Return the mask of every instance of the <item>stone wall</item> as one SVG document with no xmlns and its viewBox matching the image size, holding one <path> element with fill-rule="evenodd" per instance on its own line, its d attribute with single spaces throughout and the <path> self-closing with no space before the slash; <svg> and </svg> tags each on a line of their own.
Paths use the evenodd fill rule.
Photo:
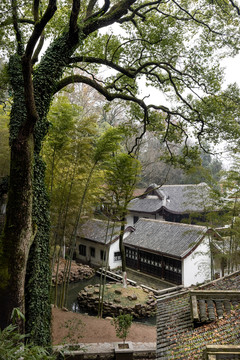
<svg viewBox="0 0 240 360">
<path fill-rule="evenodd" d="M 76 282 L 85 279 L 91 278 L 95 274 L 95 270 L 89 266 L 74 262 L 73 260 L 71 264 L 71 269 L 69 277 L 69 282 Z M 58 269 L 57 284 L 61 284 L 63 280 L 65 264 L 66 260 L 62 259 L 60 259 L 59 267 Z M 53 284 L 56 284 L 57 263 L 56 262 L 54 269 L 52 277 L 52 280 Z"/>
<path fill-rule="evenodd" d="M 104 301 L 103 304 L 103 316 L 109 316 L 113 317 L 117 316 L 121 313 L 130 314 L 135 318 L 142 318 L 154 316 L 156 313 L 156 300 L 152 292 L 145 289 L 142 290 L 148 294 L 148 300 L 143 304 L 138 302 L 135 298 L 129 299 L 132 303 L 132 305 L 127 307 L 122 305 L 120 300 L 116 302 L 112 302 Z M 94 286 L 90 285 L 80 292 L 78 296 L 78 302 L 80 307 L 91 313 L 98 313 L 99 303 L 99 285 Z"/>
</svg>

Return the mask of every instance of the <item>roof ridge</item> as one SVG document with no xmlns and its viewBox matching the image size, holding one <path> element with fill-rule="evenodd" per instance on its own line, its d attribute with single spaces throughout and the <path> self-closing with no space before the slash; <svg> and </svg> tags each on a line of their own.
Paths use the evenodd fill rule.
<svg viewBox="0 0 240 360">
<path fill-rule="evenodd" d="M 176 186 L 174 187 L 178 186 L 180 187 L 187 186 L 196 186 L 203 185 L 207 185 L 206 183 L 202 182 L 201 183 L 195 184 L 166 184 L 162 185 L 162 187 L 167 186 L 172 187 Z"/>
</svg>

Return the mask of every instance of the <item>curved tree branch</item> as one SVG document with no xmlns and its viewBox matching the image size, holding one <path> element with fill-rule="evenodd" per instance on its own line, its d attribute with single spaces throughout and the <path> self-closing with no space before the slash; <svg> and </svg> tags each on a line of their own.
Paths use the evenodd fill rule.
<svg viewBox="0 0 240 360">
<path fill-rule="evenodd" d="M 97 1 L 98 0 L 90 0 L 88 5 L 86 13 L 86 17 L 85 19 L 89 18 L 92 14 L 93 12 L 94 7 Z"/>
<path fill-rule="evenodd" d="M 105 10 L 101 10 L 103 14 L 103 16 L 98 13 L 94 14 L 89 18 L 85 18 L 84 22 L 83 31 L 83 32 L 86 36 L 91 33 L 98 29 L 99 29 L 108 25 L 110 25 L 118 21 L 123 15 L 127 14 L 128 11 L 131 5 L 135 3 L 138 0 L 123 0 L 118 2 L 116 2 L 118 3 L 111 7 L 109 11 Z M 109 1 L 106 0 L 103 8 L 107 5 Z"/>
<path fill-rule="evenodd" d="M 112 68 L 129 77 L 130 78 L 134 78 L 135 76 L 135 71 L 131 69 L 127 69 L 116 64 L 111 61 L 104 59 L 94 57 L 82 56 L 76 56 L 69 59 L 69 64 L 75 64 L 73 63 L 83 62 L 96 64 L 100 64 L 108 66 Z"/>
<path fill-rule="evenodd" d="M 140 17 L 143 22 L 145 19 L 145 15 L 140 13 L 141 10 L 147 7 L 150 7 L 154 5 L 158 5 L 163 2 L 162 0 L 158 0 L 156 1 L 148 2 L 139 6 L 135 9 L 130 8 L 131 13 L 132 11 L 131 15 L 127 16 L 123 18 L 118 21 L 119 23 L 123 23 L 128 21 L 132 21 L 136 15 Z M 151 9 L 147 10 L 150 11 L 151 11 Z"/>
<path fill-rule="evenodd" d="M 233 0 L 229 0 L 231 4 L 237 11 L 238 15 L 240 15 L 240 10 L 239 6 L 237 6 Z"/>
<path fill-rule="evenodd" d="M 13 20 L 12 17 L 8 17 L 8 18 L 4 20 L 4 21 L 0 23 L 0 28 L 11 25 L 13 24 Z M 34 25 L 34 21 L 30 19 L 19 19 L 18 17 L 18 23 L 27 24 Z"/>
<path fill-rule="evenodd" d="M 96 13 L 92 14 L 94 6 L 95 6 L 96 2 L 95 0 L 91 0 L 87 9 L 87 12 L 85 20 L 90 20 L 97 17 L 101 16 L 107 12 L 110 6 L 110 2 L 109 0 L 105 0 L 104 3 L 103 7 L 98 11 Z"/>
<path fill-rule="evenodd" d="M 82 83 L 86 84 L 90 86 L 96 90 L 105 97 L 108 101 L 112 101 L 115 99 L 121 99 L 134 102 L 141 106 L 141 107 L 145 109 L 147 107 L 143 100 L 139 99 L 136 97 L 121 93 L 113 93 L 109 92 L 107 88 L 101 85 L 96 81 L 91 79 L 88 77 L 81 75 L 76 74 L 65 78 L 61 80 L 58 84 L 55 89 L 55 93 L 59 92 L 61 90 L 68 85 L 75 83 Z"/>
<path fill-rule="evenodd" d="M 203 21 L 199 20 L 195 17 L 193 16 L 184 8 L 174 0 L 172 0 L 173 2 L 180 10 L 188 15 L 190 19 L 194 20 L 195 22 L 200 24 L 206 27 L 207 27 L 208 30 L 213 33 L 218 35 L 222 35 L 221 33 L 214 30 L 207 24 Z"/>
</svg>

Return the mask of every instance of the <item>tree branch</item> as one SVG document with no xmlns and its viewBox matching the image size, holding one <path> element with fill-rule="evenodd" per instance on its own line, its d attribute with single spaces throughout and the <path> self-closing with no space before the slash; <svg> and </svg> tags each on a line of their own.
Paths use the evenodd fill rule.
<svg viewBox="0 0 240 360">
<path fill-rule="evenodd" d="M 39 18 L 39 0 L 34 0 L 33 5 L 33 9 L 34 23 L 36 24 L 38 22 Z"/>
<path fill-rule="evenodd" d="M 36 48 L 32 58 L 32 65 L 36 63 L 38 61 L 38 57 L 40 52 L 42 49 L 44 43 L 44 39 L 45 39 L 44 33 L 42 33 L 42 34 L 39 41 L 37 48 Z"/>
<path fill-rule="evenodd" d="M 140 11 L 141 10 L 147 7 L 154 5 L 158 5 L 163 1 L 161 0 L 156 0 L 158 1 L 148 2 L 146 3 L 141 5 L 135 9 L 132 9 L 130 8 L 131 13 L 132 11 L 131 15 L 127 16 L 123 18 L 118 21 L 119 23 L 123 23 L 128 21 L 132 21 L 136 15 L 140 17 L 144 22 L 145 18 L 145 15 L 141 14 Z M 151 11 L 151 8 L 150 10 L 147 11 Z"/>
<path fill-rule="evenodd" d="M 238 15 L 240 15 L 240 11 L 239 7 L 235 4 L 233 0 L 229 0 L 231 4 L 237 11 Z"/>
<path fill-rule="evenodd" d="M 13 19 L 12 17 L 8 17 L 8 18 L 4 20 L 4 21 L 0 23 L 0 28 L 5 27 L 3 26 L 8 26 L 13 24 Z M 34 21 L 30 19 L 19 19 L 18 17 L 18 23 L 27 24 L 34 25 Z"/>
<path fill-rule="evenodd" d="M 18 25 L 18 19 L 17 8 L 17 4 L 16 0 L 12 0 L 11 2 L 12 8 L 12 22 L 14 27 L 15 35 L 16 33 L 17 47 L 17 52 L 20 56 L 22 55 L 24 50 L 23 47 L 22 37 L 21 32 Z"/>
<path fill-rule="evenodd" d="M 36 23 L 34 29 L 30 38 L 27 45 L 25 53 L 26 58 L 30 59 L 32 55 L 34 48 L 42 33 L 45 27 L 50 20 L 53 16 L 57 9 L 56 4 L 56 0 L 49 0 L 48 6 L 43 16 L 40 21 Z"/>
<path fill-rule="evenodd" d="M 92 63 L 96 64 L 100 64 L 108 66 L 112 68 L 129 77 L 130 78 L 134 78 L 135 76 L 135 71 L 134 71 L 131 69 L 127 69 L 116 64 L 106 59 L 97 58 L 93 57 L 83 56 L 77 56 L 69 59 L 69 64 L 71 64 L 81 62 Z"/>
<path fill-rule="evenodd" d="M 86 17 L 85 19 L 89 18 L 92 14 L 94 7 L 97 1 L 98 0 L 90 0 L 88 5 L 86 13 Z"/>
<path fill-rule="evenodd" d="M 77 22 L 80 9 L 80 0 L 73 0 L 72 7 L 71 16 L 70 16 L 69 33 L 69 37 L 70 37 L 74 34 L 78 32 L 78 26 Z"/>
<path fill-rule="evenodd" d="M 105 0 L 105 3 L 103 7 L 100 11 L 100 12 L 94 14 L 89 18 L 85 18 L 84 22 L 83 31 L 83 32 L 86 36 L 96 30 L 116 22 L 125 14 L 127 14 L 128 11 L 131 5 L 135 3 L 138 0 L 123 0 L 118 2 L 114 6 L 113 5 L 107 13 L 107 9 L 109 8 L 108 2 L 109 4 L 109 0 Z"/>
<path fill-rule="evenodd" d="M 96 1 L 94 0 L 90 0 L 85 20 L 87 20 L 99 17 L 106 13 L 109 8 L 110 4 L 110 2 L 109 0 L 105 0 L 104 3 L 103 7 L 98 11 L 93 14 L 92 13 L 94 7 L 96 3 Z"/>
<path fill-rule="evenodd" d="M 84 83 L 90 86 L 96 90 L 104 96 L 108 101 L 112 101 L 117 98 L 134 102 L 141 106 L 142 108 L 146 108 L 146 105 L 143 100 L 136 98 L 136 97 L 125 94 L 119 93 L 110 93 L 107 88 L 101 85 L 96 81 L 91 79 L 88 77 L 81 75 L 77 75 L 77 74 L 65 78 L 60 81 L 56 87 L 54 94 L 61 90 L 68 85 L 75 83 Z"/>
<path fill-rule="evenodd" d="M 208 30 L 213 33 L 218 35 L 222 35 L 221 33 L 216 31 L 212 29 L 211 28 L 210 26 L 203 21 L 197 19 L 193 16 L 185 9 L 174 0 L 172 0 L 173 2 L 180 10 L 188 15 L 190 19 L 194 20 L 195 22 L 200 24 L 206 27 L 207 27 Z"/>
</svg>

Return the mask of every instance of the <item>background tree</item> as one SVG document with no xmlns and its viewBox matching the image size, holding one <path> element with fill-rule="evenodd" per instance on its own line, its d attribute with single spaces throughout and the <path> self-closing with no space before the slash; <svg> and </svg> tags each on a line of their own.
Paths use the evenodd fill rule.
<svg viewBox="0 0 240 360">
<path fill-rule="evenodd" d="M 97 138 L 94 144 L 94 149 L 91 156 L 89 158 L 89 167 L 85 177 L 81 180 L 82 189 L 81 196 L 79 200 L 75 217 L 74 225 L 72 231 L 70 239 L 70 252 L 66 266 L 67 277 L 64 286 L 68 286 L 72 258 L 75 250 L 76 244 L 76 239 L 79 228 L 83 222 L 82 218 L 84 214 L 86 207 L 86 203 L 89 203 L 87 199 L 90 189 L 94 188 L 96 193 L 101 194 L 101 190 L 97 185 L 97 190 L 96 187 L 97 183 L 95 175 L 98 169 L 97 177 L 99 177 L 99 166 L 105 168 L 107 162 L 112 153 L 118 149 L 122 140 L 123 136 L 123 129 L 119 128 L 110 128 L 107 130 Z M 61 305 L 65 306 L 67 290 L 64 290 L 64 298 Z M 90 200 L 90 207 L 94 204 Z M 96 207 L 92 207 L 92 212 Z M 89 214 L 89 208 L 88 210 L 88 216 Z M 101 171 L 100 174 L 101 177 Z"/>
<path fill-rule="evenodd" d="M 235 161 L 230 170 L 223 172 L 223 179 L 221 184 L 223 191 L 222 195 L 223 199 L 223 215 L 224 223 L 226 226 L 222 231 L 222 236 L 224 240 L 222 246 L 222 251 L 224 258 L 224 264 L 227 271 L 229 273 L 239 268 L 240 250 L 240 220 L 239 213 L 240 209 L 239 205 L 240 191 L 239 161 L 238 156 L 235 156 Z"/>
<path fill-rule="evenodd" d="M 236 86 L 222 93 L 220 84 L 223 78 L 223 72 L 219 65 L 220 57 L 236 54 L 239 28 L 238 7 L 231 1 L 210 2 L 203 1 L 200 9 L 198 1 L 147 1 L 129 0 L 113 1 L 105 0 L 103 4 L 94 0 L 85 1 L 75 0 L 59 3 L 55 0 L 44 2 L 35 1 L 28 3 L 15 0 L 6 0 L 0 4 L 1 20 L 0 24 L 2 52 L 8 61 L 8 72 L 13 102 L 11 111 L 10 126 L 11 166 L 6 221 L 0 244 L 0 306 L 2 310 L 1 328 L 9 324 L 12 308 L 19 307 L 23 312 L 26 306 L 26 327 L 34 342 L 41 345 L 50 343 L 50 317 L 49 228 L 48 199 L 44 183 L 44 166 L 41 156 L 41 148 L 48 129 L 47 114 L 54 95 L 66 86 L 75 82 L 87 84 L 95 89 L 109 101 L 117 99 L 132 102 L 128 116 L 129 120 L 140 125 L 142 130 L 134 145 L 138 145 L 151 119 L 151 109 L 162 111 L 166 129 L 164 139 L 166 144 L 188 136 L 187 127 L 191 125 L 191 132 L 198 140 L 202 137 L 208 142 L 211 137 L 216 143 L 221 132 L 227 140 L 239 135 L 239 125 L 236 119 L 240 109 L 234 105 L 239 96 Z M 148 84 L 158 87 L 162 93 L 168 92 L 173 104 L 168 107 L 161 104 L 160 100 L 155 104 L 147 105 L 138 91 L 138 81 L 144 76 Z M 116 22 L 124 30 L 123 37 L 97 30 L 109 27 Z M 105 73 L 104 79 L 98 77 L 97 72 L 102 67 L 113 70 Z M 39 56 L 45 38 L 49 39 L 47 50 Z M 80 68 L 84 75 L 78 73 Z M 134 152 L 135 146 L 129 151 Z"/>
<path fill-rule="evenodd" d="M 127 285 L 126 264 L 126 260 L 125 251 L 123 243 L 124 234 L 126 217 L 128 210 L 128 206 L 129 202 L 133 199 L 133 192 L 139 180 L 139 176 L 141 169 L 140 162 L 136 159 L 128 154 L 124 153 L 120 153 L 114 155 L 108 165 L 106 172 L 106 179 L 107 189 L 112 197 L 112 211 L 114 220 L 120 223 L 119 245 L 119 249 L 121 253 L 122 268 L 123 286 L 126 287 Z"/>
</svg>

